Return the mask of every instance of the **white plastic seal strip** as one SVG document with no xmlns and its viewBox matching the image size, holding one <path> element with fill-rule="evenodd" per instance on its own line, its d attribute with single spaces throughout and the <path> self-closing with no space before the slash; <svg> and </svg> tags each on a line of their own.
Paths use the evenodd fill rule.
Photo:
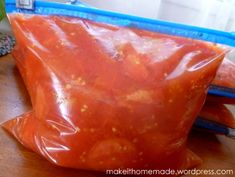
<svg viewBox="0 0 235 177">
<path fill-rule="evenodd" d="M 17 8 L 26 9 L 33 10 L 34 8 L 34 0 L 16 0 L 16 6 Z"/>
</svg>

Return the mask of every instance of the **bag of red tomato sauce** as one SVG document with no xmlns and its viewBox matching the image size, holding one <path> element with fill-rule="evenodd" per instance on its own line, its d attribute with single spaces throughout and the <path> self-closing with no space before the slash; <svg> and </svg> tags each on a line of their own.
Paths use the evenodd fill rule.
<svg viewBox="0 0 235 177">
<path fill-rule="evenodd" d="M 230 60 L 226 58 L 225 58 L 222 63 L 218 70 L 215 78 L 212 83 L 210 87 L 209 93 L 212 95 L 218 96 L 220 100 L 221 97 L 227 99 L 227 98 L 234 101 L 232 102 L 235 103 L 235 63 L 234 63 Z"/>
<path fill-rule="evenodd" d="M 224 104 L 217 101 L 217 99 L 221 100 L 222 101 L 228 101 L 230 100 L 221 99 L 217 97 L 215 97 L 209 96 L 202 109 L 200 113 L 199 114 L 200 117 L 215 122 L 219 123 L 226 126 L 230 128 L 235 128 L 235 118 L 232 112 L 231 113 L 231 108 L 235 109 L 234 108 L 234 105 L 228 104 Z M 216 101 L 212 101 L 215 100 L 216 98 Z"/>
<path fill-rule="evenodd" d="M 128 168 L 139 169 L 184 169 L 194 167 L 201 160 L 186 148 L 187 136 L 197 115 L 200 111 L 204 103 L 208 88 L 213 79 L 226 51 L 213 43 L 196 40 L 201 39 L 217 42 L 205 36 L 217 34 L 200 28 L 147 19 L 66 4 L 55 3 L 36 0 L 33 9 L 28 10 L 16 8 L 15 1 L 6 1 L 8 16 L 12 26 L 17 43 L 13 52 L 16 63 L 25 83 L 31 98 L 33 108 L 32 111 L 7 122 L 3 126 L 10 132 L 26 147 L 40 154 L 53 163 L 65 167 L 101 171 L 109 169 L 124 169 Z M 187 38 L 185 31 L 190 30 L 191 38 Z M 230 40 L 225 34 L 226 41 Z"/>
<path fill-rule="evenodd" d="M 235 128 L 235 119 L 233 114 L 230 109 L 234 109 L 235 101 L 235 64 L 230 60 L 226 58 L 225 58 L 219 68 L 216 74 L 216 76 L 212 83 L 210 87 L 210 91 L 212 94 L 207 96 L 206 102 L 203 107 L 199 115 L 200 116 L 207 119 L 217 122 L 231 128 Z"/>
<path fill-rule="evenodd" d="M 225 58 L 222 63 L 218 70 L 215 78 L 212 83 L 214 85 L 216 85 L 224 87 L 231 88 L 235 89 L 235 64 L 231 61 L 230 60 Z"/>
</svg>

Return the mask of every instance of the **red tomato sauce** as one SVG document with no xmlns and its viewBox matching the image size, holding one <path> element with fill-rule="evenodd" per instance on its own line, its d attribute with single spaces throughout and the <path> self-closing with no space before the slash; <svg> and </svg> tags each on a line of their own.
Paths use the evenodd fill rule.
<svg viewBox="0 0 235 177">
<path fill-rule="evenodd" d="M 235 64 L 231 61 L 225 58 L 222 63 L 218 70 L 215 78 L 212 83 L 214 85 L 216 85 L 231 88 L 235 89 Z"/>
<path fill-rule="evenodd" d="M 51 16 L 27 15 L 14 14 L 9 17 L 18 43 L 13 52 L 15 60 L 29 92 L 33 107 L 33 111 L 6 123 L 5 127 L 24 145 L 40 154 L 55 164 L 66 167 L 103 171 L 107 169 L 125 168 L 152 169 L 178 169 L 191 167 L 201 162 L 194 154 L 186 149 L 187 136 L 196 117 L 201 109 L 206 97 L 206 91 L 213 78 L 224 56 L 223 51 L 215 45 L 195 40 L 136 29 L 101 24 L 75 18 Z"/>
</svg>

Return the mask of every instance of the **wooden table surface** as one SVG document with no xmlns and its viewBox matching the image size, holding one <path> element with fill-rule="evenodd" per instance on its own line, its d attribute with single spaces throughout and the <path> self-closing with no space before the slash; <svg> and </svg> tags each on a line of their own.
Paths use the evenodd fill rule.
<svg viewBox="0 0 235 177">
<path fill-rule="evenodd" d="M 26 149 L 0 127 L 0 177 L 96 177 L 105 176 L 104 174 L 85 171 L 61 168 L 51 164 L 38 155 Z M 0 57 L 0 123 L 15 117 L 26 111 L 31 109 L 30 101 L 21 78 L 10 54 L 4 57 Z M 220 136 L 215 136 L 207 133 L 197 132 L 193 131 L 189 138 L 189 148 L 192 150 L 202 158 L 204 162 L 198 169 L 230 169 L 234 170 L 234 174 L 229 176 L 235 176 L 235 140 Z M 208 175 L 200 175 L 206 177 Z"/>
</svg>

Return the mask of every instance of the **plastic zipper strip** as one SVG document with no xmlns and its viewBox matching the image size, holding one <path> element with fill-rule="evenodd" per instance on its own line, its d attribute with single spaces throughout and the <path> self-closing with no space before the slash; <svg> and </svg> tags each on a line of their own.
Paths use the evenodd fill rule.
<svg viewBox="0 0 235 177">
<path fill-rule="evenodd" d="M 210 85 L 208 92 L 209 94 L 214 95 L 220 96 L 227 97 L 235 99 L 235 89 L 231 88 L 224 87 L 215 85 Z"/>
<path fill-rule="evenodd" d="M 16 4 L 16 0 L 6 0 L 6 9 L 7 13 L 20 12 L 32 14 L 51 15 L 57 15 L 70 16 L 82 18 L 98 22 L 102 22 L 120 26 L 125 26 L 138 28 L 147 30 L 157 32 L 174 35 L 196 39 L 200 40 L 209 41 L 215 43 L 223 44 L 231 46 L 235 46 L 235 34 L 227 32 L 199 27 L 180 24 L 169 22 L 151 19 L 139 17 L 113 12 L 106 11 L 94 8 L 62 3 L 44 1 L 42 0 L 34 0 L 34 10 L 17 8 Z"/>
<path fill-rule="evenodd" d="M 235 138 L 235 129 L 233 129 L 224 125 L 217 123 L 213 121 L 207 120 L 201 117 L 198 117 L 194 123 L 194 128 L 202 130 L 204 130 L 218 134 L 224 135 L 232 138 Z"/>
</svg>

